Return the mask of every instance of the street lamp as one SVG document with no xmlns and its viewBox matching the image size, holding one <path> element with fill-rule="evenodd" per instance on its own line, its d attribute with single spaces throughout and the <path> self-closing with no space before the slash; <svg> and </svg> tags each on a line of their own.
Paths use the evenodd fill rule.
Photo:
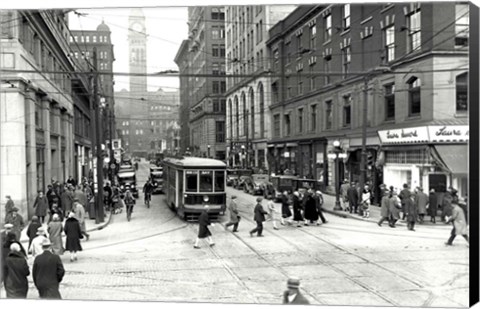
<svg viewBox="0 0 480 309">
<path fill-rule="evenodd" d="M 207 145 L 207 153 L 209 159 L 210 157 L 210 150 L 211 146 L 209 145 Z"/>
<path fill-rule="evenodd" d="M 245 145 L 241 145 L 241 150 L 242 150 L 241 154 L 242 166 L 244 168 L 246 167 L 245 158 Z"/>
<path fill-rule="evenodd" d="M 335 190 L 336 196 L 335 205 L 333 210 L 337 211 L 342 210 L 339 197 L 340 193 L 340 159 L 342 159 L 346 158 L 346 154 L 344 153 L 339 141 L 335 140 L 333 143 L 333 153 L 329 153 L 327 158 L 335 160 Z"/>
</svg>

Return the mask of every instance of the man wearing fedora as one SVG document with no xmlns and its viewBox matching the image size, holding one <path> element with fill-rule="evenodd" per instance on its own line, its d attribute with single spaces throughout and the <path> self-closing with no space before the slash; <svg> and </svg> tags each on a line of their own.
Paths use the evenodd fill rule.
<svg viewBox="0 0 480 309">
<path fill-rule="evenodd" d="M 12 211 L 14 207 L 14 203 L 10 195 L 6 195 L 5 198 L 6 196 L 7 201 L 5 205 L 5 222 Z"/>
<path fill-rule="evenodd" d="M 5 222 L 13 225 L 12 231 L 16 236 L 16 240 L 20 240 L 21 233 L 23 229 L 25 226 L 23 218 L 19 213 L 18 215 L 18 208 L 14 206 L 11 212 Z"/>
<path fill-rule="evenodd" d="M 32 254 L 33 258 L 43 253 L 42 245 L 45 240 L 48 239 L 46 232 L 43 226 L 41 226 L 37 228 L 36 236 L 32 241 L 28 250 L 29 253 Z"/>
<path fill-rule="evenodd" d="M 257 225 L 257 227 L 250 231 L 250 237 L 251 235 L 252 237 L 255 232 L 257 233 L 257 237 L 263 237 L 262 233 L 263 229 L 263 223 L 265 220 L 265 214 L 269 214 L 263 209 L 263 207 L 261 203 L 262 199 L 263 198 L 259 197 L 256 199 L 257 203 L 254 209 L 254 221 L 256 221 Z"/>
<path fill-rule="evenodd" d="M 302 304 L 310 304 L 308 300 L 302 295 L 299 289 L 300 281 L 298 278 L 289 278 L 287 282 L 287 288 L 288 288 L 283 294 L 283 304 L 289 304 L 293 305 Z"/>
<path fill-rule="evenodd" d="M 230 220 L 229 222 L 225 224 L 225 228 L 227 231 L 229 226 L 233 225 L 233 232 L 237 232 L 240 219 L 240 218 L 236 202 L 237 195 L 232 195 L 230 204 L 229 204 L 228 208 L 230 215 Z"/>
<path fill-rule="evenodd" d="M 63 278 L 65 273 L 62 261 L 59 256 L 52 253 L 51 250 L 51 242 L 47 238 L 42 244 L 43 253 L 36 257 L 33 264 L 32 275 L 34 283 L 39 293 L 40 298 L 47 299 L 62 299 L 59 290 L 59 285 Z"/>
</svg>

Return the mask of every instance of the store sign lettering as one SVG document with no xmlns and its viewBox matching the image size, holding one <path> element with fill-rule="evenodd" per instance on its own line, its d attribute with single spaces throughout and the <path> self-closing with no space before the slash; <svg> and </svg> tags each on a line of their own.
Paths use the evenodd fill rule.
<svg viewBox="0 0 480 309">
<path fill-rule="evenodd" d="M 465 142 L 469 140 L 469 127 L 465 125 L 455 125 L 453 126 L 430 126 L 410 128 L 402 129 L 379 131 L 378 134 L 382 143 L 388 144 L 389 143 L 404 143 L 427 142 Z"/>
<path fill-rule="evenodd" d="M 462 134 L 462 131 L 460 130 L 451 129 L 447 129 L 447 126 L 445 126 L 436 131 L 435 134 L 437 136 L 452 136 L 450 135 L 460 136 L 464 135 L 467 136 L 469 135 L 469 131 L 468 130 Z"/>
<path fill-rule="evenodd" d="M 434 142 L 464 142 L 469 140 L 469 126 L 465 125 L 459 125 L 455 126 L 429 126 L 430 141 Z"/>
<path fill-rule="evenodd" d="M 380 140 L 384 143 L 391 143 L 402 142 L 404 143 L 428 140 L 428 133 L 425 127 L 418 127 L 414 128 L 400 129 L 395 130 L 379 131 Z"/>
</svg>

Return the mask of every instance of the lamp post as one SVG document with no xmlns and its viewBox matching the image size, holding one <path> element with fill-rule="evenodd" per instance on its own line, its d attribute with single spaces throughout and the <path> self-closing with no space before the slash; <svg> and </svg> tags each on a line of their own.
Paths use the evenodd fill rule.
<svg viewBox="0 0 480 309">
<path fill-rule="evenodd" d="M 340 203 L 340 159 L 342 159 L 346 158 L 346 154 L 344 153 L 339 141 L 336 139 L 333 143 L 333 153 L 328 153 L 328 158 L 335 160 L 335 190 L 336 196 L 335 205 L 333 210 L 338 211 L 342 210 Z"/>
<path fill-rule="evenodd" d="M 245 158 L 245 145 L 241 145 L 241 151 L 242 149 L 241 155 L 242 167 L 244 168 L 246 167 Z"/>
<path fill-rule="evenodd" d="M 210 150 L 211 146 L 209 145 L 207 145 L 207 155 L 209 159 L 210 157 Z"/>
</svg>

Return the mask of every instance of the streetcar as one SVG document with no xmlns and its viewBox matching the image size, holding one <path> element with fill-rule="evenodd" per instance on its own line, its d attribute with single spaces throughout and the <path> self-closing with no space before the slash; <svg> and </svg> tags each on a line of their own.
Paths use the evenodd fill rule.
<svg viewBox="0 0 480 309">
<path fill-rule="evenodd" d="M 218 216 L 225 213 L 226 205 L 226 164 L 221 161 L 213 159 L 192 157 L 186 157 L 182 158 L 165 158 L 163 162 L 164 190 L 167 205 L 180 216 L 179 217 L 188 221 L 195 221 L 203 210 L 205 203 L 210 206 L 209 216 L 213 220 L 218 219 Z"/>
</svg>

